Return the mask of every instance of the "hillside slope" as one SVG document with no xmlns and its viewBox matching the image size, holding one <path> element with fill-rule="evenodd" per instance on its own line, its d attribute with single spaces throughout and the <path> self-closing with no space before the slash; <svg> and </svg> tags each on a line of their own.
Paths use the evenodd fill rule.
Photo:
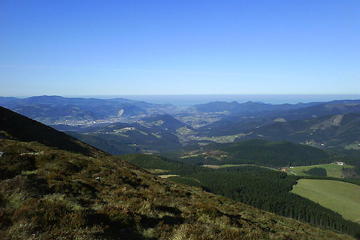
<svg viewBox="0 0 360 240">
<path fill-rule="evenodd" d="M 80 153 L 87 155 L 100 155 L 105 154 L 91 146 L 81 142 L 76 139 L 45 125 L 7 109 L 0 106 L 0 138 L 9 138 L 14 140 L 25 141 L 35 141 L 43 144 L 48 146 L 55 147 L 59 149 Z"/>
<path fill-rule="evenodd" d="M 5 153 L 0 159 L 1 164 L 0 201 L 0 239 L 7 239 L 198 239 L 351 239 L 350 237 L 319 229 L 297 221 L 277 216 L 237 202 L 193 188 L 168 182 L 152 175 L 141 169 L 122 161 L 115 161 L 112 157 L 91 158 L 81 155 L 53 149 L 34 143 L 28 143 L 9 140 L 0 140 L 0 150 Z"/>
<path fill-rule="evenodd" d="M 274 120 L 278 122 L 281 121 L 290 121 L 323 118 L 322 117 L 341 114 L 360 113 L 360 100 L 338 100 L 340 101 L 335 101 L 320 103 L 311 103 L 304 105 L 300 104 L 298 109 L 291 109 L 287 110 L 283 109 L 280 111 L 275 110 L 271 111 L 265 111 L 243 114 L 239 114 L 231 115 L 211 124 L 198 129 L 201 135 L 214 136 L 232 135 L 242 133 L 248 133 L 253 131 L 260 127 L 274 123 Z M 282 105 L 274 105 L 278 107 Z"/>
<path fill-rule="evenodd" d="M 262 166 L 275 167 L 294 166 L 309 165 L 321 163 L 328 163 L 332 161 L 328 153 L 320 149 L 304 145 L 284 141 L 278 142 L 273 142 L 257 139 L 225 144 L 212 144 L 205 146 L 199 150 L 195 150 L 183 153 L 179 160 L 189 163 L 212 164 L 254 164 Z"/>
<path fill-rule="evenodd" d="M 343 147 L 349 149 L 353 149 L 357 150 L 360 149 L 360 114 L 356 113 L 350 113 L 348 114 L 341 114 L 326 116 L 325 117 L 291 121 L 277 122 L 254 129 L 253 129 L 251 133 L 246 136 L 246 138 L 261 138 L 271 140 L 284 140 L 307 143 L 319 147 Z"/>
<path fill-rule="evenodd" d="M 85 239 L 89 240 L 102 239 L 184 239 L 225 239 L 352 239 L 351 237 L 324 230 L 293 220 L 275 215 L 195 188 L 168 182 L 126 162 L 107 155 L 92 157 L 57 149 L 35 142 L 44 141 L 40 134 L 28 136 L 24 134 L 21 139 L 29 138 L 32 142 L 4 139 L 0 139 L 0 239 Z M 9 112 L 2 111 L 2 119 L 6 118 Z M 10 123 L 8 129 L 17 129 Z M 44 142 L 49 145 L 54 142 Z M 26 125 L 31 129 L 33 125 Z"/>
<path fill-rule="evenodd" d="M 137 123 L 115 123 L 100 127 L 95 127 L 82 130 L 82 132 L 67 132 L 72 136 L 80 140 L 112 154 L 120 154 L 144 152 L 151 151 L 150 152 L 168 150 L 166 151 L 177 149 L 181 147 L 179 140 L 176 135 L 172 132 L 157 126 L 147 126 Z"/>
</svg>

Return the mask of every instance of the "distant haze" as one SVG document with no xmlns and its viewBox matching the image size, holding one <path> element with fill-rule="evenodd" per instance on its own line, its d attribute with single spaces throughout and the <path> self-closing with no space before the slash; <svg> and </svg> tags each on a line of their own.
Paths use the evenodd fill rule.
<svg viewBox="0 0 360 240">
<path fill-rule="evenodd" d="M 292 95 L 287 95 L 109 95 L 105 96 L 101 95 L 89 96 L 72 96 L 75 97 L 83 97 L 106 98 L 115 98 L 119 97 L 134 100 L 147 101 L 145 102 L 160 104 L 171 104 L 181 106 L 187 106 L 197 104 L 201 104 L 216 101 L 228 101 L 226 102 L 236 101 L 240 103 L 249 101 L 260 102 L 275 104 L 289 103 L 293 104 L 301 102 L 322 102 L 336 100 L 345 100 L 360 99 L 360 95 Z"/>
</svg>

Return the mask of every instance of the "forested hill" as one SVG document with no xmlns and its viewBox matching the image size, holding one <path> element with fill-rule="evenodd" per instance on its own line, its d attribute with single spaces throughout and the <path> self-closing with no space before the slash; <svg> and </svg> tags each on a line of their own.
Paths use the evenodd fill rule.
<svg viewBox="0 0 360 240">
<path fill-rule="evenodd" d="M 67 98 L 59 96 L 33 96 L 35 97 L 23 98 L 8 98 L 0 97 L 0 106 L 5 107 L 36 120 L 49 124 L 54 124 L 54 122 L 79 121 L 91 121 L 113 117 L 122 116 L 131 116 L 145 113 L 147 109 L 158 108 L 161 106 L 142 102 L 119 98 L 111 99 L 79 98 Z"/>
<path fill-rule="evenodd" d="M 306 142 L 309 144 L 323 148 L 338 148 L 352 149 L 356 150 L 360 149 L 359 141 L 360 131 L 360 113 L 350 113 L 346 114 L 341 114 L 333 115 L 317 118 L 313 118 L 304 120 L 284 121 L 275 122 L 252 130 L 245 138 L 259 138 L 276 141 L 285 139 L 294 142 Z"/>
<path fill-rule="evenodd" d="M 235 113 L 211 124 L 204 126 L 198 130 L 201 135 L 210 136 L 215 136 L 232 135 L 242 133 L 249 133 L 257 130 L 258 127 L 266 126 L 274 123 L 274 119 L 282 122 L 299 120 L 311 120 L 328 116 L 348 114 L 351 113 L 360 113 L 360 100 L 339 100 L 328 102 L 319 103 L 297 104 L 288 106 L 286 105 L 271 105 L 269 106 L 262 104 L 257 105 L 267 107 L 258 112 L 250 112 L 245 114 Z M 280 131 L 279 134 L 283 134 Z M 224 105 L 231 104 L 229 103 Z"/>
<path fill-rule="evenodd" d="M 225 144 L 211 144 L 206 146 L 199 150 L 195 150 L 183 153 L 179 159 L 188 163 L 213 164 L 253 164 L 262 166 L 277 167 L 308 165 L 323 163 L 327 163 L 332 161 L 328 153 L 320 149 L 309 146 L 283 141 L 279 142 L 273 142 L 257 139 L 245 141 Z"/>
<path fill-rule="evenodd" d="M 310 200 L 299 196 L 291 192 L 291 191 L 301 177 L 286 174 L 285 172 L 272 170 L 268 168 L 253 166 L 234 166 L 228 165 L 203 167 L 169 160 L 160 156 L 153 155 L 149 155 L 143 158 L 142 155 L 133 154 L 120 157 L 134 164 L 145 168 L 152 172 L 155 172 L 175 182 L 199 187 L 213 193 L 219 194 L 264 210 L 312 224 L 318 226 L 348 233 L 354 235 L 360 234 L 360 225 L 351 221 L 344 219 L 341 215 Z"/>
</svg>

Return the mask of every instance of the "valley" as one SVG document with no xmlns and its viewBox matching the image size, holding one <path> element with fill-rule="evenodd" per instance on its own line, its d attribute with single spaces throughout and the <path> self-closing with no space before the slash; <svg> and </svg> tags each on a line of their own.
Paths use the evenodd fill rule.
<svg viewBox="0 0 360 240">
<path fill-rule="evenodd" d="M 103 100 L 92 99 L 101 109 L 116 109 L 123 114 L 119 117 L 114 117 L 112 110 L 105 114 L 106 120 L 93 118 L 84 121 L 84 115 L 71 115 L 76 124 L 61 120 L 64 116 L 49 115 L 44 105 L 37 105 L 37 113 L 44 111 L 37 120 L 46 122 L 52 127 L 65 132 L 53 132 L 47 136 L 48 128 L 30 119 L 17 124 L 18 119 L 15 113 L 2 112 L 6 129 L 2 134 L 2 138 L 18 139 L 24 141 L 39 141 L 36 137 L 43 136 L 39 143 L 68 150 L 90 155 L 96 153 L 101 159 L 108 156 L 115 162 L 124 161 L 146 170 L 146 174 L 153 174 L 164 181 L 188 186 L 197 190 L 219 195 L 278 215 L 292 218 L 321 228 L 349 234 L 354 236 L 360 233 L 360 227 L 357 216 L 349 214 L 350 210 L 338 207 L 350 198 L 356 203 L 355 195 L 349 193 L 360 185 L 360 161 L 356 146 L 360 140 L 357 133 L 359 115 L 358 102 L 338 101 L 327 103 L 321 103 L 273 105 L 258 103 L 218 103 L 202 106 L 181 107 L 171 106 L 160 106 L 123 100 L 106 100 L 105 108 Z M 41 101 L 48 98 L 51 104 L 47 107 L 57 109 L 60 101 L 62 107 L 68 107 L 66 101 L 79 106 L 79 111 L 83 111 L 80 103 L 90 101 L 86 100 L 47 97 L 41 97 Z M 117 108 L 118 103 L 126 102 L 128 108 L 133 103 L 137 110 L 127 114 Z M 334 184 L 325 185 L 324 192 L 316 192 L 320 185 L 303 183 L 329 181 Z M 345 188 L 349 195 L 341 196 L 342 184 L 349 184 L 356 187 Z M 307 118 L 314 108 L 319 111 L 319 116 Z M 29 107 L 13 105 L 14 110 L 22 111 Z M 14 176 L 20 172 L 3 171 L 9 176 Z M 35 133 L 31 125 L 39 126 L 36 131 L 44 134 Z M 33 174 L 33 166 L 24 173 Z M 328 116 L 328 110 L 320 111 L 330 108 L 333 115 Z M 322 199 L 338 199 L 330 203 Z M 71 140 L 75 145 L 64 146 Z M 93 149 L 90 153 L 80 148 Z M 22 138 L 28 134 L 34 137 Z M 349 208 L 358 207 L 350 204 Z M 141 112 L 137 107 L 142 106 Z M 27 111 L 28 116 L 33 115 Z M 10 126 L 17 123 L 16 127 Z M 294 111 L 298 111 L 298 117 Z"/>
<path fill-rule="evenodd" d="M 0 108 L 0 129 L 2 136 L 0 147 L 2 154 L 0 158 L 0 239 L 117 239 L 121 238 L 138 240 L 155 239 L 212 239 L 216 236 L 222 239 L 290 239 L 354 239 L 350 236 L 330 231 L 327 224 L 337 231 L 353 235 L 357 233 L 358 226 L 347 222 L 337 215 L 333 215 L 334 219 L 319 228 L 288 218 L 284 218 L 233 200 L 210 193 L 201 188 L 188 186 L 170 181 L 178 175 L 187 173 L 188 180 L 198 167 L 167 160 L 160 156 L 140 154 L 114 157 L 53 129 L 4 108 Z M 167 173 L 168 178 L 162 179 L 133 164 L 143 163 L 145 168 L 154 167 L 167 170 L 177 170 L 178 174 Z M 206 171 L 196 177 L 202 179 L 209 179 Z M 280 174 L 277 181 L 283 182 Z M 268 172 L 271 176 L 279 174 Z M 37 130 L 39 134 L 30 134 Z M 221 179 L 224 173 L 219 172 Z"/>
<path fill-rule="evenodd" d="M 0 105 L 6 107 L 72 135 L 83 141 L 88 142 L 113 154 L 136 153 L 146 152 L 159 153 L 182 150 L 182 148 L 203 146 L 213 143 L 231 143 L 251 139 L 262 139 L 272 141 L 289 141 L 324 149 L 338 149 L 355 150 L 359 148 L 359 143 L 360 101 L 352 100 L 291 104 L 267 104 L 255 102 L 238 103 L 234 102 L 216 102 L 185 107 L 155 104 L 138 101 L 123 99 L 66 98 L 57 96 L 41 96 L 22 99 L 16 98 L 0 98 Z"/>
</svg>

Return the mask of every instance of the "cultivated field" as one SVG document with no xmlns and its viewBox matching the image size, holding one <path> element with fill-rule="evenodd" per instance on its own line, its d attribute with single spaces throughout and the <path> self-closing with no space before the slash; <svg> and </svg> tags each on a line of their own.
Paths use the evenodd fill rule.
<svg viewBox="0 0 360 240">
<path fill-rule="evenodd" d="M 305 179 L 301 179 L 294 187 L 292 191 L 294 193 L 318 203 L 323 206 L 332 210 L 342 215 L 346 219 L 356 222 L 360 223 L 360 186 L 344 182 L 331 180 L 321 180 Z"/>
</svg>

